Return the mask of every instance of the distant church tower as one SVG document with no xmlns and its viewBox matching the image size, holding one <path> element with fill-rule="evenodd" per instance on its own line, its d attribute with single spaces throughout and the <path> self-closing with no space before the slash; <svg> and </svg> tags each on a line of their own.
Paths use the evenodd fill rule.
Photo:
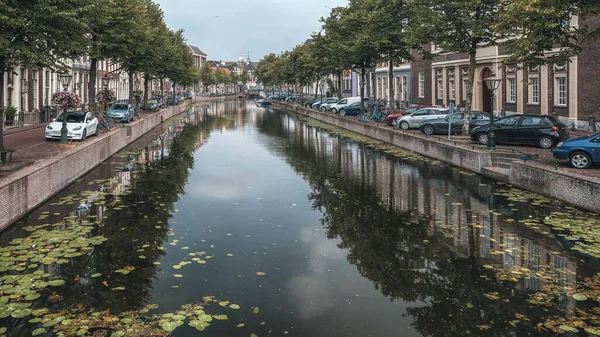
<svg viewBox="0 0 600 337">
<path fill-rule="evenodd" d="M 240 55 L 238 61 L 238 74 L 240 75 L 244 72 L 246 68 L 246 64 L 244 60 L 243 56 L 240 52 Z"/>
</svg>

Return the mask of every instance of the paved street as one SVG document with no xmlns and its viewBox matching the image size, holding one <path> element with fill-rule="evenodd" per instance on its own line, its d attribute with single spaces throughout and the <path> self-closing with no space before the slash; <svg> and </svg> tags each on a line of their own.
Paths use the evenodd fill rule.
<svg viewBox="0 0 600 337">
<path fill-rule="evenodd" d="M 14 149 L 19 151 L 24 150 L 37 146 L 41 144 L 46 143 L 44 135 L 44 126 L 39 124 L 39 127 L 34 128 L 27 131 L 17 132 L 8 134 L 4 138 L 4 142 L 5 148 Z M 7 132 L 11 132 L 13 130 L 6 130 Z"/>
</svg>

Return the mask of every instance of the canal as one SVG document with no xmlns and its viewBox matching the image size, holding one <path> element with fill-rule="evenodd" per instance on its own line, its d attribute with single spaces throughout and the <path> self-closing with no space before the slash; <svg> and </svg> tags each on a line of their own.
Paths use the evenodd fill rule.
<svg viewBox="0 0 600 337">
<path fill-rule="evenodd" d="M 13 336 L 217 336 L 221 337 L 312 336 L 511 336 L 598 335 L 600 320 L 599 216 L 435 161 L 319 125 L 279 111 L 254 107 L 252 102 L 236 101 L 201 105 L 167 122 L 90 172 L 0 235 L 0 335 Z"/>
</svg>

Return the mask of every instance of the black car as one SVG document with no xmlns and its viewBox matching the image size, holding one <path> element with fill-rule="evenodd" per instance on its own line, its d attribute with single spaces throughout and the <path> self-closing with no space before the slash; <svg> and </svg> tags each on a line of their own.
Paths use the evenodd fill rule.
<svg viewBox="0 0 600 337">
<path fill-rule="evenodd" d="M 545 149 L 551 149 L 560 142 L 569 138 L 569 133 L 565 124 L 553 116 L 547 115 L 514 115 L 498 119 L 494 124 L 494 129 L 497 143 L 507 143 L 531 145 L 535 145 Z M 490 125 L 488 124 L 474 128 L 471 133 L 471 140 L 478 142 L 482 145 L 487 145 Z"/>
<path fill-rule="evenodd" d="M 451 134 L 461 134 L 465 113 L 463 112 L 459 112 L 445 117 L 428 120 L 423 121 L 419 126 L 419 130 L 427 135 L 440 134 L 448 134 L 449 121 L 451 125 Z M 489 117 L 487 114 L 477 111 L 470 111 L 470 130 L 476 127 L 489 123 Z"/>
</svg>

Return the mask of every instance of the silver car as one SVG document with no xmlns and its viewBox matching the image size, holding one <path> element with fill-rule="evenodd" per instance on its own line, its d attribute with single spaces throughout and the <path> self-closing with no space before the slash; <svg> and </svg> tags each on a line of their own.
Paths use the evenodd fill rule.
<svg viewBox="0 0 600 337">
<path fill-rule="evenodd" d="M 397 127 L 406 130 L 413 128 L 418 128 L 420 123 L 425 120 L 437 118 L 441 118 L 449 114 L 449 110 L 446 108 L 437 108 L 426 108 L 420 109 L 408 115 L 403 116 L 398 118 L 396 122 Z"/>
</svg>

